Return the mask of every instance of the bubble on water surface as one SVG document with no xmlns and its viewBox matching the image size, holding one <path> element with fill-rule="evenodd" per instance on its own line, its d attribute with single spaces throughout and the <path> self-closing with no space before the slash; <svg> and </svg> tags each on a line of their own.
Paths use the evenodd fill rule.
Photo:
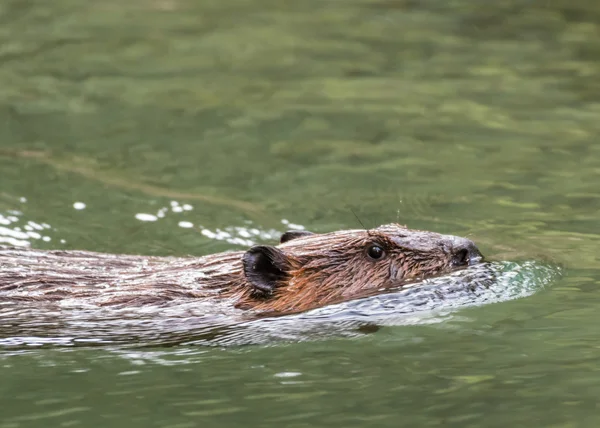
<svg viewBox="0 0 600 428">
<path fill-rule="evenodd" d="M 210 239 L 222 241 L 235 245 L 249 247 L 257 244 L 261 241 L 271 241 L 278 242 L 280 237 L 283 232 L 274 229 L 262 230 L 255 227 L 234 226 L 230 226 L 223 228 L 219 228 L 212 230 L 202 226 L 198 226 L 202 235 Z"/>
<path fill-rule="evenodd" d="M 148 222 L 152 222 L 157 221 L 158 217 L 154 215 L 145 213 L 139 213 L 135 215 L 135 218 L 141 221 Z"/>
<path fill-rule="evenodd" d="M 22 212 L 14 210 L 10 210 L 4 213 L 0 213 L 0 245 L 5 245 L 19 247 L 26 247 L 31 246 L 31 241 L 43 241 L 47 242 L 52 238 L 39 232 L 45 229 L 51 229 L 51 225 L 44 223 L 40 223 L 30 220 L 25 219 Z"/>
</svg>

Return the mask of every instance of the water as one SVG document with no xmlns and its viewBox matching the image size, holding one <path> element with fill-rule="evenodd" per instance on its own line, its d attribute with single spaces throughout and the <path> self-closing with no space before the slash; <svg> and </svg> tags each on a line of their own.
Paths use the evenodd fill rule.
<svg viewBox="0 0 600 428">
<path fill-rule="evenodd" d="M 358 226 L 351 208 L 368 227 L 397 220 L 411 227 L 471 237 L 502 272 L 522 272 L 508 281 L 508 293 L 480 304 L 418 314 L 385 314 L 380 330 L 356 332 L 344 324 L 356 307 L 335 309 L 284 321 L 273 338 L 271 326 L 247 325 L 248 337 L 264 338 L 245 346 L 198 339 L 163 347 L 151 342 L 74 345 L 67 336 L 63 345 L 47 346 L 31 338 L 0 349 L 0 427 L 73 426 L 181 427 L 204 426 L 444 426 L 481 427 L 510 426 L 597 427 L 600 386 L 598 334 L 600 215 L 600 121 L 600 8 L 596 2 L 510 0 L 505 2 L 376 0 L 280 2 L 261 0 L 220 2 L 181 0 L 150 0 L 87 2 L 5 0 L 0 6 L 0 243 L 156 255 L 201 255 L 273 240 L 292 224 L 318 232 Z M 337 310 L 343 315 L 341 324 L 319 322 Z"/>
</svg>

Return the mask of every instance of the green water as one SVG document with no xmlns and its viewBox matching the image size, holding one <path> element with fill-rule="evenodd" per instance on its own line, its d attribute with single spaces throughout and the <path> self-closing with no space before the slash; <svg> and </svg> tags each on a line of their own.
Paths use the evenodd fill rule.
<svg viewBox="0 0 600 428">
<path fill-rule="evenodd" d="M 0 9 L 0 242 L 31 246 L 164 255 L 205 254 L 245 246 L 234 238 L 271 243 L 288 221 L 318 232 L 358 226 L 351 207 L 368 227 L 397 220 L 409 226 L 471 237 L 490 258 L 547 262 L 563 267 L 564 276 L 549 287 L 522 299 L 460 310 L 438 322 L 386 327 L 359 337 L 227 348 L 194 346 L 133 349 L 102 347 L 7 348 L 0 350 L 0 428 L 64 426 L 165 427 L 383 427 L 410 426 L 503 427 L 597 427 L 600 423 L 600 289 L 600 144 L 600 3 L 593 1 L 370 0 L 289 2 L 269 0 L 192 1 L 186 0 L 75 1 L 3 0 Z"/>
</svg>

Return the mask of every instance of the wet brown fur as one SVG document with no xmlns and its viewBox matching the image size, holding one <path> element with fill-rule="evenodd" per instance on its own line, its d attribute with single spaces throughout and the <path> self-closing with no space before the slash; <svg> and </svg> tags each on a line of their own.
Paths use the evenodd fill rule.
<svg viewBox="0 0 600 428">
<path fill-rule="evenodd" d="M 447 247 L 449 237 L 429 232 L 413 231 L 394 224 L 371 230 L 350 230 L 300 237 L 277 246 L 289 263 L 289 268 L 278 281 L 271 294 L 259 291 L 247 280 L 242 261 L 245 252 L 228 252 L 196 258 L 159 257 L 116 255 L 79 251 L 47 251 L 0 247 L 0 302 L 70 302 L 83 305 L 108 306 L 141 306 L 149 304 L 164 304 L 181 300 L 206 299 L 231 300 L 231 306 L 247 310 L 282 313 L 297 312 L 363 296 L 368 292 L 395 287 L 407 282 L 443 273 L 452 269 L 452 256 Z M 376 261 L 368 257 L 367 248 L 374 244 L 385 249 L 386 257 Z"/>
</svg>

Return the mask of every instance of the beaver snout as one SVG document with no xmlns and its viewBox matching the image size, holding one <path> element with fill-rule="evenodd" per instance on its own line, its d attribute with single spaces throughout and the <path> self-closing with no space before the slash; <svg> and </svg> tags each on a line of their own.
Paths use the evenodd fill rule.
<svg viewBox="0 0 600 428">
<path fill-rule="evenodd" d="M 454 267 L 468 266 L 476 264 L 483 260 L 483 256 L 475 244 L 469 239 L 457 237 L 452 237 L 451 241 L 448 246 L 450 248 L 450 252 L 452 256 L 451 262 Z"/>
</svg>

